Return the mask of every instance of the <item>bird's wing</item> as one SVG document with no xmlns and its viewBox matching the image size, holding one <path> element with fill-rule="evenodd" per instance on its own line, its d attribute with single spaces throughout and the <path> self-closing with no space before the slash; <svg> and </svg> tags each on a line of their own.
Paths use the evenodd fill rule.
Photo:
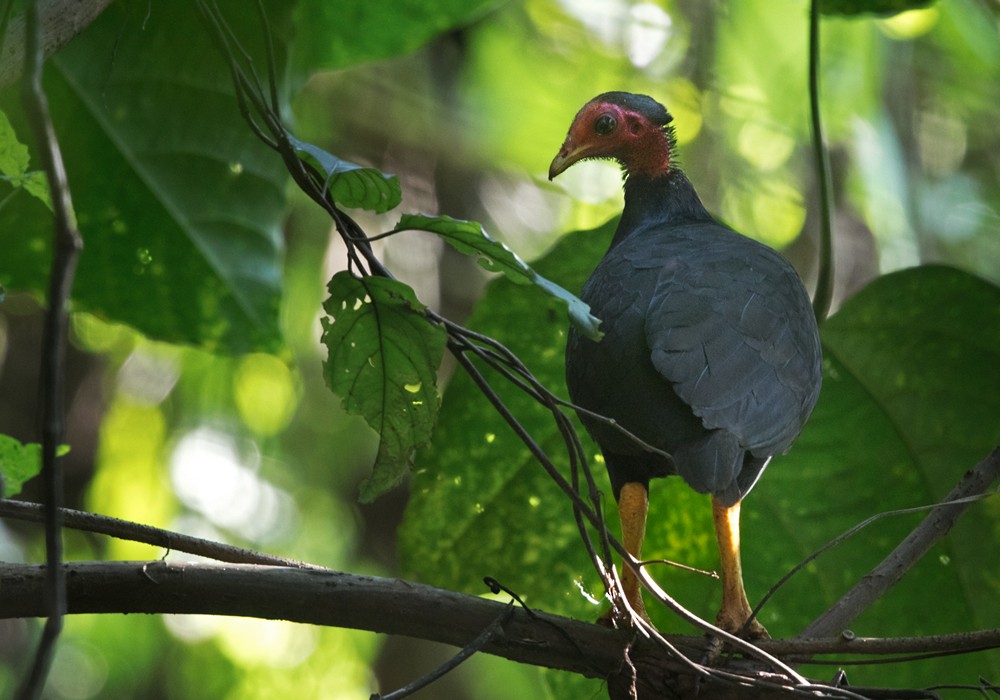
<svg viewBox="0 0 1000 700">
<path fill-rule="evenodd" d="M 793 268 L 777 252 L 715 224 L 696 226 L 692 234 L 656 242 L 668 250 L 647 252 L 652 260 L 668 261 L 661 269 L 647 312 L 645 330 L 654 366 L 709 429 L 721 428 L 734 434 L 744 448 L 761 457 L 786 450 L 808 416 L 818 392 L 819 345 L 809 301 Z"/>
</svg>

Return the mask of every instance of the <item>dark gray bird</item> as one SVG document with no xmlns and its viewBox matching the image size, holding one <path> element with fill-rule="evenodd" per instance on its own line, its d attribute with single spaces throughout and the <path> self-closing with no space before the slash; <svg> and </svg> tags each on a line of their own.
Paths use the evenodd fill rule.
<svg viewBox="0 0 1000 700">
<path fill-rule="evenodd" d="M 723 576 L 723 600 L 717 623 L 730 632 L 741 632 L 751 613 L 743 585 L 740 559 L 739 508 L 773 455 L 788 450 L 815 406 L 821 383 L 821 348 L 816 323 L 807 294 L 795 270 L 780 254 L 716 221 L 705 209 L 688 178 L 672 164 L 675 141 L 668 110 L 649 96 L 610 91 L 593 99 L 579 111 L 549 172 L 550 180 L 581 159 L 602 158 L 617 160 L 625 172 L 625 209 L 610 247 L 580 293 L 602 322 L 603 340 L 596 342 L 571 329 L 566 350 L 568 388 L 574 404 L 614 420 L 648 444 L 670 455 L 672 459 L 650 452 L 612 426 L 581 413 L 581 419 L 602 450 L 621 517 L 624 547 L 638 560 L 645 531 L 649 480 L 678 473 L 695 491 L 711 494 Z M 627 568 L 621 578 L 631 607 L 645 617 L 639 583 Z M 758 637 L 768 634 L 755 620 L 745 633 Z"/>
</svg>

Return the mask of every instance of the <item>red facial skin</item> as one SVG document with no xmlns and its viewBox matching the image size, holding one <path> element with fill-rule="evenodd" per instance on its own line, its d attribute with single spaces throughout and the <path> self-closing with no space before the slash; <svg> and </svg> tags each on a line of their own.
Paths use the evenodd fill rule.
<svg viewBox="0 0 1000 700">
<path fill-rule="evenodd" d="M 643 175 L 652 178 L 666 174 L 670 167 L 670 151 L 668 137 L 663 127 L 652 123 L 641 115 L 611 103 L 592 101 L 584 106 L 574 119 L 566 139 L 550 167 L 549 174 L 550 180 L 578 161 L 586 159 L 605 158 L 617 160 L 629 174 Z M 606 116 L 614 120 L 614 127 L 602 135 L 597 121 Z"/>
</svg>

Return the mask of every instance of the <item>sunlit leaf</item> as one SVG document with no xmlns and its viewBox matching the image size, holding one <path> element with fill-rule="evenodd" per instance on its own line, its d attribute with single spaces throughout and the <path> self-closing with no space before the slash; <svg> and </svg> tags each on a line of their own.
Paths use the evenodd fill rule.
<svg viewBox="0 0 1000 700">
<path fill-rule="evenodd" d="M 447 216 L 403 215 L 395 231 L 415 229 L 429 231 L 437 234 L 457 250 L 467 255 L 476 255 L 484 268 L 494 272 L 503 272 L 514 283 L 534 284 L 549 294 L 563 301 L 567 306 L 570 318 L 584 334 L 593 339 L 601 339 L 600 320 L 591 314 L 589 306 L 572 293 L 540 275 L 504 244 L 492 238 L 477 222 L 460 220 Z"/>
<path fill-rule="evenodd" d="M 0 176 L 13 188 L 22 188 L 29 194 L 37 198 L 51 209 L 51 200 L 46 178 L 41 171 L 29 171 L 30 159 L 27 147 L 19 141 L 7 116 L 4 112 L 0 111 Z"/>
<path fill-rule="evenodd" d="M 18 494 L 21 490 L 23 483 L 37 475 L 41 469 L 41 446 L 35 443 L 23 444 L 9 436 L 0 434 L 0 473 L 2 489 L 0 497 L 9 498 Z"/>
<path fill-rule="evenodd" d="M 337 203 L 348 208 L 363 208 L 380 214 L 397 207 L 401 199 L 401 191 L 398 179 L 393 175 L 387 175 L 376 169 L 363 167 L 339 158 L 312 144 L 304 142 L 290 136 L 290 140 L 301 157 L 307 160 L 325 176 L 325 183 Z"/>
<path fill-rule="evenodd" d="M 362 486 L 360 500 L 369 501 L 399 482 L 411 464 L 414 449 L 427 445 L 436 420 L 439 404 L 436 377 L 446 338 L 443 329 L 429 322 L 420 303 L 410 288 L 394 280 L 378 277 L 358 278 L 343 270 L 333 276 L 328 287 L 330 296 L 323 306 L 330 319 L 324 319 L 323 343 L 329 349 L 324 374 L 328 387 L 341 398 L 346 411 L 362 416 L 380 436 L 379 449 L 371 477 Z"/>
</svg>

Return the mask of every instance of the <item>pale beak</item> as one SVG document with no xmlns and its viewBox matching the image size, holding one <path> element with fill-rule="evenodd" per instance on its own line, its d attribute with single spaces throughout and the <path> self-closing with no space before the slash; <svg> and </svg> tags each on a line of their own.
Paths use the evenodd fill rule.
<svg viewBox="0 0 1000 700">
<path fill-rule="evenodd" d="M 577 146 L 573 140 L 569 135 L 552 162 L 549 169 L 549 180 L 553 179 L 572 165 L 587 156 L 587 152 L 589 149 L 585 146 Z"/>
</svg>

